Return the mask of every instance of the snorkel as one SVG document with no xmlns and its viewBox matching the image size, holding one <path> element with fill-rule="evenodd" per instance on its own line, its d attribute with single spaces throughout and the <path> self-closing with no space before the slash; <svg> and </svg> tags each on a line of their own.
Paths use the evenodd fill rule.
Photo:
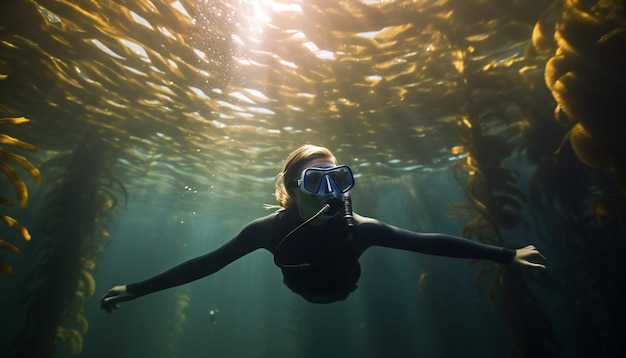
<svg viewBox="0 0 626 358">
<path fill-rule="evenodd" d="M 355 227 L 355 221 L 353 215 L 352 204 L 351 197 L 349 192 L 340 193 L 338 197 L 334 191 L 332 197 L 326 200 L 324 204 L 320 210 L 319 215 L 314 215 L 314 219 L 320 215 L 326 214 L 331 217 L 335 216 L 340 210 L 342 214 L 345 224 L 349 228 Z"/>
<path fill-rule="evenodd" d="M 355 226 L 355 221 L 353 215 L 351 197 L 349 191 L 342 192 L 330 177 L 326 176 L 324 186 L 327 192 L 326 192 L 325 196 L 329 196 L 322 209 L 329 207 L 322 212 L 333 216 L 337 214 L 342 209 L 343 218 L 347 227 L 350 229 Z"/>
<path fill-rule="evenodd" d="M 342 195 L 343 209 L 343 218 L 347 227 L 351 230 L 355 225 L 355 220 L 353 216 L 352 205 L 351 197 L 349 192 L 347 192 Z M 351 234 L 350 236 L 350 240 L 352 238 Z"/>
</svg>

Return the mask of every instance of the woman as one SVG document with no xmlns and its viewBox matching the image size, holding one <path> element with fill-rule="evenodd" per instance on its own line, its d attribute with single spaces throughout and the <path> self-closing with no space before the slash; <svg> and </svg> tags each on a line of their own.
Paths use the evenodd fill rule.
<svg viewBox="0 0 626 358">
<path fill-rule="evenodd" d="M 142 282 L 112 287 L 101 300 L 101 308 L 109 312 L 120 307 L 118 304 L 150 293 L 190 282 L 214 273 L 241 257 L 257 249 L 263 248 L 273 253 L 275 264 L 282 269 L 285 285 L 312 303 L 329 303 L 346 299 L 356 288 L 360 273 L 359 258 L 366 249 L 372 246 L 380 246 L 430 254 L 463 258 L 486 259 L 505 264 L 511 263 L 518 265 L 545 269 L 545 258 L 532 245 L 516 250 L 492 246 L 445 234 L 425 234 L 408 231 L 388 225 L 374 219 L 352 214 L 348 192 L 354 185 L 354 178 L 349 167 L 338 164 L 333 154 L 327 148 L 310 145 L 304 145 L 290 154 L 277 178 L 275 195 L 281 207 L 277 212 L 256 220 L 249 224 L 233 239 L 214 251 L 186 262 L 170 270 Z"/>
</svg>

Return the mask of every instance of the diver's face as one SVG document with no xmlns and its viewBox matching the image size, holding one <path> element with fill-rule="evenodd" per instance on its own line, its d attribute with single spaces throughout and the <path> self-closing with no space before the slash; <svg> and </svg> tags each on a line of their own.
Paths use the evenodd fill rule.
<svg viewBox="0 0 626 358">
<path fill-rule="evenodd" d="M 323 206 L 328 199 L 323 197 L 315 196 L 305 193 L 299 188 L 294 188 L 293 193 L 299 214 L 302 220 L 306 220 L 318 212 Z M 326 158 L 317 158 L 306 162 L 302 169 L 305 169 L 311 167 L 327 167 L 336 165 L 337 164 Z M 312 222 L 312 224 L 317 225 L 321 224 L 327 219 L 320 217 Z"/>
</svg>

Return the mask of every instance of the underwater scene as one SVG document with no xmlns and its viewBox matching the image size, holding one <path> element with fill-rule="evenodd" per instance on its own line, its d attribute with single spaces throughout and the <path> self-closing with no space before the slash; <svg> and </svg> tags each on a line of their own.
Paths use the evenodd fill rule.
<svg viewBox="0 0 626 358">
<path fill-rule="evenodd" d="M 0 338 L 0 357 L 306 357 L 626 357 L 626 162 L 624 112 L 626 97 L 626 2 L 619 0 L 13 0 L 0 3 Z M 356 184 L 351 191 L 354 212 L 412 231 L 445 233 L 492 245 L 519 248 L 533 243 L 547 258 L 547 270 L 532 270 L 481 260 L 451 258 L 378 247 L 367 250 L 360 259 L 362 271 L 358 289 L 343 302 L 312 304 L 286 287 L 269 251 L 256 250 L 207 278 L 125 302 L 112 314 L 100 309 L 100 299 L 113 286 L 139 282 L 221 246 L 253 220 L 273 212 L 275 179 L 289 153 L 306 143 L 327 147 L 354 172 Z"/>
</svg>

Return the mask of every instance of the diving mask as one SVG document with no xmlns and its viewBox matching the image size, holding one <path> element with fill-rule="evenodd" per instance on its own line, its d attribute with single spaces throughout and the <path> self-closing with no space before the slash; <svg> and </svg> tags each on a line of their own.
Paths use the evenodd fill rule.
<svg viewBox="0 0 626 358">
<path fill-rule="evenodd" d="M 295 181 L 292 187 L 297 186 L 305 193 L 315 196 L 325 196 L 332 193 L 336 197 L 341 197 L 342 194 L 348 192 L 354 185 L 354 177 L 350 167 L 343 165 L 329 167 L 312 167 L 304 169 L 302 173 L 301 178 Z"/>
</svg>

